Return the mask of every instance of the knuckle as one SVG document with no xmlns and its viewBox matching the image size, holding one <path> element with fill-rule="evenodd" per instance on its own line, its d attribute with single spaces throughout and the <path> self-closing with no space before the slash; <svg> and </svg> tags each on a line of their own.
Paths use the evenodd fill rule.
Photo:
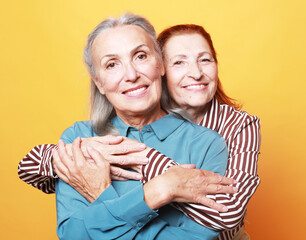
<svg viewBox="0 0 306 240">
<path fill-rule="evenodd" d="M 127 145 L 123 145 L 122 147 L 122 151 L 123 153 L 127 153 L 128 151 L 128 146 Z"/>
<path fill-rule="evenodd" d="M 216 206 L 216 202 L 212 201 L 214 200 L 208 199 L 207 205 L 212 208 L 215 208 Z"/>
<path fill-rule="evenodd" d="M 124 157 L 120 157 L 118 161 L 119 166 L 120 165 L 124 165 L 126 163 L 126 159 Z"/>
<path fill-rule="evenodd" d="M 118 177 L 122 176 L 121 175 L 121 170 L 120 172 L 119 168 L 112 168 L 111 170 L 112 174 Z"/>
</svg>

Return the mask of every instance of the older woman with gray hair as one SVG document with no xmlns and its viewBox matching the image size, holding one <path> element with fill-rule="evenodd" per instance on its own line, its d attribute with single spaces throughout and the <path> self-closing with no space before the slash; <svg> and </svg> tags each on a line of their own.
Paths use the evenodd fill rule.
<svg viewBox="0 0 306 240">
<path fill-rule="evenodd" d="M 155 40 L 154 28 L 144 18 L 134 15 L 125 15 L 118 19 L 108 19 L 99 24 L 89 37 L 84 56 L 92 79 L 92 121 L 78 122 L 63 132 L 58 150 L 53 150 L 55 170 L 59 175 L 68 166 L 77 166 L 86 185 L 75 189 L 60 179 L 55 181 L 58 225 L 57 232 L 60 239 L 170 239 L 174 237 L 178 239 L 214 239 L 219 233 L 204 227 L 191 220 L 182 212 L 170 206 L 171 202 L 193 202 L 201 204 L 211 203 L 203 195 L 220 192 L 233 193 L 238 190 L 230 186 L 235 181 L 223 177 L 227 164 L 227 149 L 224 139 L 217 133 L 184 120 L 165 106 L 160 105 L 161 91 L 161 76 L 165 73 L 160 53 Z M 195 164 L 185 168 L 178 166 L 172 166 L 164 173 L 149 180 L 144 184 L 133 180 L 123 181 L 111 180 L 111 166 L 98 151 L 90 147 L 81 150 L 82 139 L 113 133 L 117 131 L 123 136 L 142 142 L 147 146 L 142 152 L 155 156 L 161 152 L 181 164 Z M 70 155 L 65 145 L 73 142 Z M 221 211 L 227 211 L 216 203 L 215 208 Z M 220 174 L 212 174 L 202 168 Z"/>
</svg>

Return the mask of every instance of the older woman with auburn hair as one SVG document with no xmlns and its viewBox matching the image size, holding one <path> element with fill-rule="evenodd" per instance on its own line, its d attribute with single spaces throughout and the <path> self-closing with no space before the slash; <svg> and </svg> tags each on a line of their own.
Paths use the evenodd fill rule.
<svg viewBox="0 0 306 240">
<path fill-rule="evenodd" d="M 166 71 L 166 76 L 163 82 L 163 88 L 167 89 L 166 93 L 163 97 L 164 102 L 172 107 L 179 107 L 187 111 L 193 118 L 194 122 L 200 125 L 211 129 L 223 136 L 227 143 L 229 154 L 229 161 L 226 176 L 235 179 L 237 182 L 238 192 L 232 195 L 218 194 L 212 197 L 215 201 L 223 204 L 227 207 L 229 211 L 225 213 L 211 211 L 205 208 L 204 215 L 194 215 L 194 218 L 205 225 L 214 229 L 230 229 L 221 233 L 218 239 L 249 239 L 248 235 L 244 232 L 244 222 L 247 204 L 259 184 L 260 180 L 257 174 L 257 163 L 260 147 L 260 121 L 256 116 L 252 116 L 244 111 L 238 111 L 242 108 L 234 100 L 226 95 L 222 88 L 220 80 L 218 76 L 217 58 L 213 43 L 209 34 L 203 27 L 191 24 L 184 25 L 177 25 L 164 30 L 158 37 L 158 41 L 163 54 L 164 63 Z"/>
</svg>

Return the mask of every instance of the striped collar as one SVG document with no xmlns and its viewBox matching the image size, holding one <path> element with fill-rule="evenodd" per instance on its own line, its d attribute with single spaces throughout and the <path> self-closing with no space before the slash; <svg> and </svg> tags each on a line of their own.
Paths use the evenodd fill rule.
<svg viewBox="0 0 306 240">
<path fill-rule="evenodd" d="M 214 97 L 211 102 L 210 108 L 207 110 L 203 117 L 203 120 L 198 124 L 205 127 L 206 127 L 215 131 L 218 131 L 218 120 L 221 113 L 221 107 L 217 99 Z"/>
</svg>

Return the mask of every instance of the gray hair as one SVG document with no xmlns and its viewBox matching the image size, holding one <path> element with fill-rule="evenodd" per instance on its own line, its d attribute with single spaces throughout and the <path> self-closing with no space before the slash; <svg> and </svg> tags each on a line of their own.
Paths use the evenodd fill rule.
<svg viewBox="0 0 306 240">
<path fill-rule="evenodd" d="M 150 23 L 150 22 L 141 16 L 133 14 L 124 14 L 119 18 L 109 18 L 103 21 L 98 25 L 95 28 L 88 36 L 87 44 L 84 50 L 84 60 L 88 70 L 91 76 L 91 95 L 90 99 L 91 107 L 91 124 L 95 132 L 99 135 L 108 135 L 106 134 L 118 135 L 119 133 L 117 129 L 111 124 L 111 120 L 116 114 L 113 106 L 108 100 L 105 95 L 101 94 L 94 81 L 93 80 L 96 76 L 95 68 L 93 64 L 92 53 L 92 46 L 94 41 L 99 34 L 108 29 L 126 25 L 132 25 L 137 26 L 143 29 L 149 36 L 154 44 L 154 48 L 160 61 L 162 61 L 162 55 L 158 44 L 156 40 L 156 33 L 153 26 Z M 162 101 L 162 107 L 166 112 L 171 113 L 176 116 L 184 119 L 189 120 L 189 116 L 184 117 L 185 113 L 176 113 L 176 111 L 170 111 L 170 105 L 166 102 Z M 162 93 L 163 96 L 167 93 Z"/>
</svg>

